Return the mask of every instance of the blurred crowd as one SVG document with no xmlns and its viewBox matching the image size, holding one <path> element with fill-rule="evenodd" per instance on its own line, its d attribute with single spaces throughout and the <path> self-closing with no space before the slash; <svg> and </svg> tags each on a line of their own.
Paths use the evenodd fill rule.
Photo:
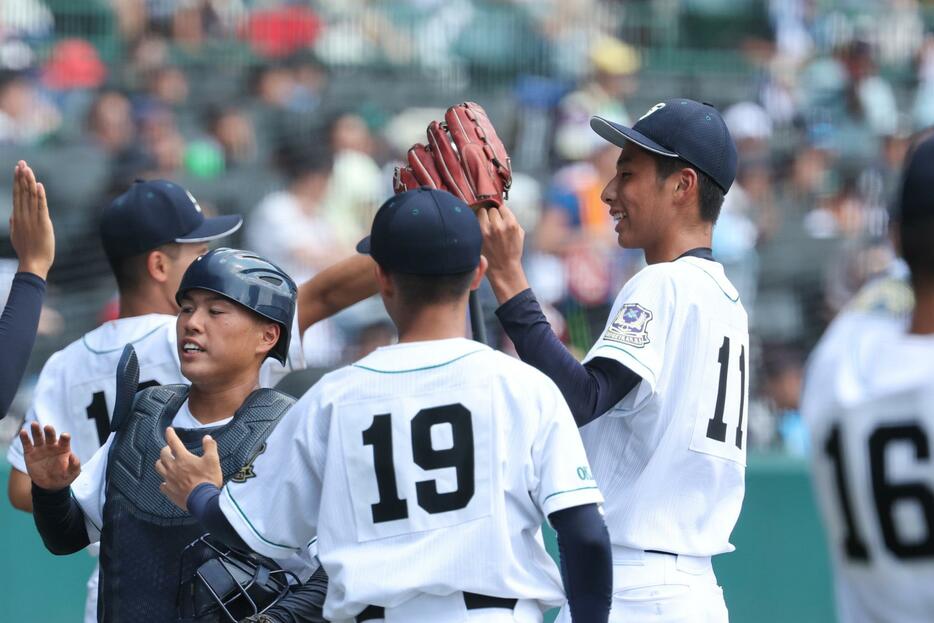
<svg viewBox="0 0 934 623">
<path fill-rule="evenodd" d="M 751 377 L 750 446 L 800 453 L 806 445 L 796 411 L 805 357 L 827 324 L 865 282 L 893 269 L 894 254 L 887 237 L 887 213 L 901 162 L 914 134 L 934 124 L 934 8 L 916 0 L 544 0 L 4 0 L 0 5 L 0 163 L 5 171 L 25 157 L 46 185 L 60 243 L 33 373 L 47 354 L 115 313 L 114 288 L 96 236 L 98 210 L 136 178 L 172 178 L 191 190 L 206 211 L 243 214 L 246 225 L 229 244 L 244 245 L 274 260 L 300 281 L 352 251 L 379 205 L 391 192 L 391 169 L 445 107 L 467 98 L 483 103 L 508 143 L 516 176 L 509 201 L 527 231 L 527 271 L 557 333 L 582 355 L 601 330 L 614 295 L 643 262 L 641 253 L 620 249 L 600 191 L 614 173 L 617 151 L 589 130 L 590 115 L 631 123 L 658 101 L 680 95 L 711 102 L 722 110 L 740 151 L 740 170 L 714 234 L 714 253 L 726 267 L 750 314 L 755 372 Z M 316 327 L 305 338 L 314 367 L 327 370 L 394 339 L 387 318 L 372 300 Z M 490 334 L 501 349 L 510 349 L 491 314 L 496 304 L 488 291 L 482 291 Z M 0 224 L 9 205 L 9 175 L 0 177 Z M 0 256 L 11 256 L 8 243 L 0 238 Z"/>
</svg>

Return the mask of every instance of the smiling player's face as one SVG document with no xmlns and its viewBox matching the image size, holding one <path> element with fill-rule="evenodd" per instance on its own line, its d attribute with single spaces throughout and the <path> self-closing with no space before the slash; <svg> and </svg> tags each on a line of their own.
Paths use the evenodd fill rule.
<svg viewBox="0 0 934 623">
<path fill-rule="evenodd" d="M 259 368 L 266 355 L 278 339 L 280 329 L 277 324 L 266 320 L 244 307 L 218 294 L 206 290 L 194 289 L 185 293 L 181 300 L 180 311 L 177 318 L 177 346 L 182 374 L 196 385 L 218 387 L 229 383 L 242 381 L 252 375 L 258 375 Z"/>
<path fill-rule="evenodd" d="M 608 182 L 601 195 L 601 199 L 609 208 L 609 213 L 614 220 L 620 246 L 633 249 L 640 248 L 645 249 L 653 247 L 664 233 L 666 226 L 672 222 L 673 215 L 667 185 L 671 179 L 659 181 L 654 158 L 646 151 L 630 143 L 620 151 L 614 178 Z"/>
</svg>

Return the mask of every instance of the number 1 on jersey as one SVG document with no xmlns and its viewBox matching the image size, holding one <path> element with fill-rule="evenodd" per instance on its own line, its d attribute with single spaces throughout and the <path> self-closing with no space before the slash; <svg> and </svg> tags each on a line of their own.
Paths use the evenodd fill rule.
<svg viewBox="0 0 934 623">
<path fill-rule="evenodd" d="M 715 405 L 714 416 L 708 422 L 706 436 L 711 439 L 726 443 L 727 424 L 724 420 L 724 411 L 730 359 L 730 341 L 729 337 L 724 337 L 723 342 L 718 352 L 718 362 L 720 366 L 718 389 Z M 742 449 L 743 425 L 746 379 L 745 347 L 741 346 L 739 358 L 740 388 L 739 415 L 735 437 L 735 444 L 738 449 Z"/>
</svg>

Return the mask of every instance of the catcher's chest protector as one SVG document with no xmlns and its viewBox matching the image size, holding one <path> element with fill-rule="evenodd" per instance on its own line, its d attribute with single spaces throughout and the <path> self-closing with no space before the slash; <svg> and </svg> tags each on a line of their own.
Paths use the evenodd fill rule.
<svg viewBox="0 0 934 623">
<path fill-rule="evenodd" d="M 176 597 L 179 585 L 181 551 L 204 532 L 196 520 L 176 506 L 158 490 L 162 480 L 153 467 L 166 443 L 163 434 L 188 396 L 188 385 L 168 385 L 144 389 L 136 397 L 134 411 L 116 434 L 108 456 L 106 491 L 101 535 L 100 574 L 98 598 L 98 620 L 110 623 L 172 622 L 177 620 Z M 201 440 L 208 432 L 216 440 L 224 479 L 252 477 L 252 461 L 265 449 L 265 441 L 279 419 L 295 403 L 291 397 L 271 389 L 260 389 L 251 393 L 229 423 L 219 427 L 195 429 L 175 429 L 188 450 L 201 455 Z"/>
</svg>

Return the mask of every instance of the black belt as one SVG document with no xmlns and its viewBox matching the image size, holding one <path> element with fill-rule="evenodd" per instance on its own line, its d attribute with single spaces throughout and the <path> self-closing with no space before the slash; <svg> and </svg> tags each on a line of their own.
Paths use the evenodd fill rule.
<svg viewBox="0 0 934 623">
<path fill-rule="evenodd" d="M 652 553 L 668 555 L 677 557 L 677 554 L 665 551 L 655 550 L 643 550 L 647 553 Z"/>
<path fill-rule="evenodd" d="M 518 599 L 503 598 L 467 592 L 463 592 L 463 597 L 467 611 L 488 608 L 514 609 Z M 367 607 L 356 616 L 356 623 L 362 623 L 366 621 L 385 618 L 385 611 L 384 607 L 371 605 Z"/>
</svg>

